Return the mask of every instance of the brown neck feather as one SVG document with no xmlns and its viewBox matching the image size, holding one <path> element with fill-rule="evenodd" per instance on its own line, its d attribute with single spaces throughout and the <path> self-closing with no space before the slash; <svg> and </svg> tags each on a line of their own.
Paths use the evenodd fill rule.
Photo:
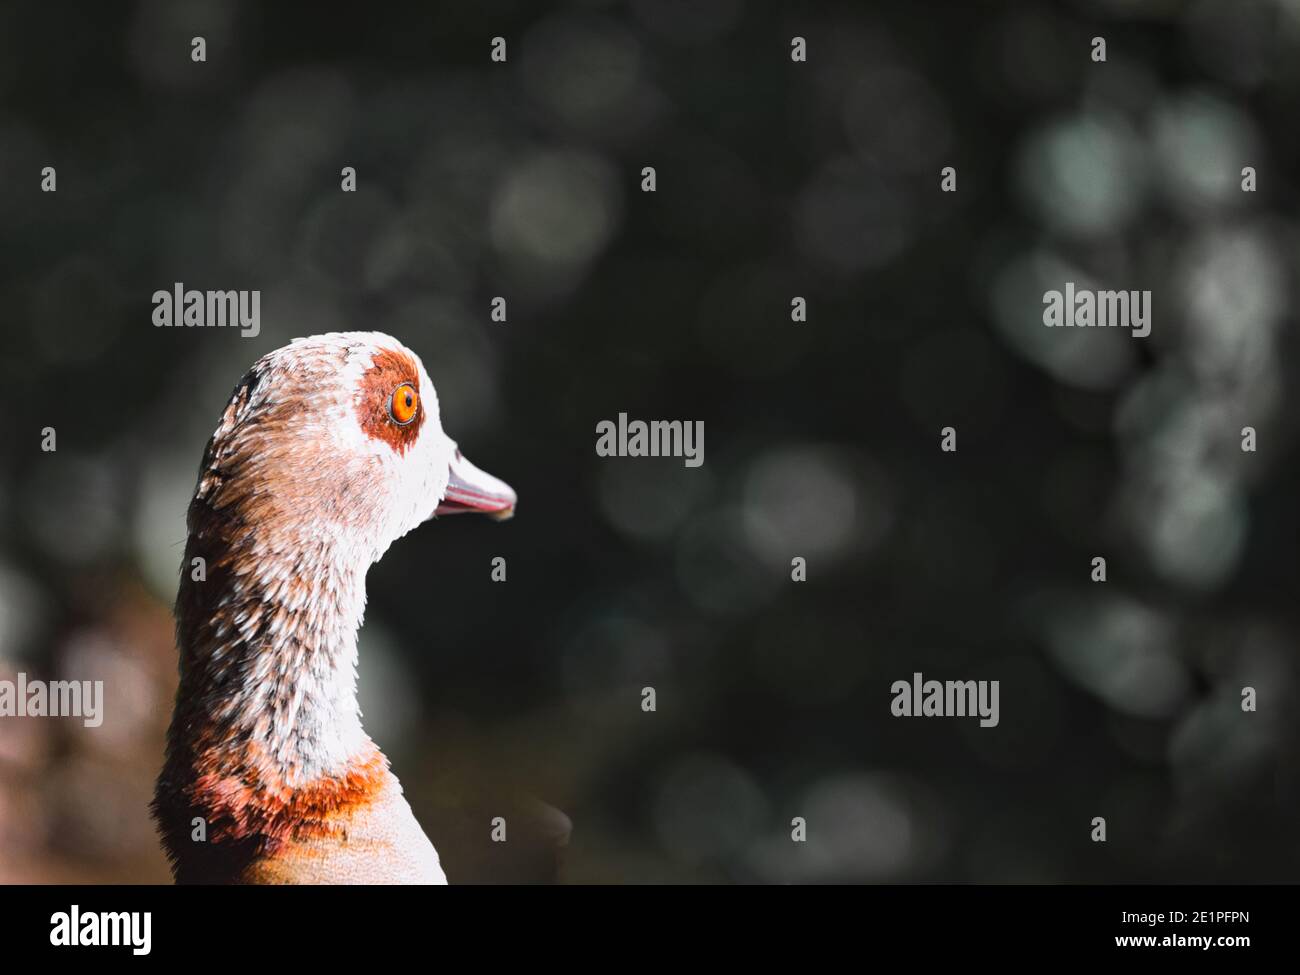
<svg viewBox="0 0 1300 975">
<path fill-rule="evenodd" d="M 356 633 L 364 600 L 364 569 L 348 563 L 328 533 L 302 513 L 276 509 L 272 499 L 286 496 L 249 476 L 233 477 L 226 472 L 241 470 L 238 450 L 224 450 L 215 435 L 189 513 L 189 534 L 176 610 L 181 679 L 153 809 L 179 879 L 228 879 L 255 857 L 271 854 L 291 836 L 332 835 L 341 819 L 376 796 L 390 776 L 386 759 L 361 730 L 355 698 Z M 195 841 L 196 818 L 202 819 L 206 840 Z M 238 392 L 226 415 L 240 406 Z M 195 567 L 203 559 L 202 578 Z"/>
</svg>

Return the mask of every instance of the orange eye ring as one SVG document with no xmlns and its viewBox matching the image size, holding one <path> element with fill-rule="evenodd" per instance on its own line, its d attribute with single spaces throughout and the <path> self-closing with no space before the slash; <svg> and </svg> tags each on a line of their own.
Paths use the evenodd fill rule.
<svg viewBox="0 0 1300 975">
<path fill-rule="evenodd" d="M 402 383 L 393 392 L 389 401 L 389 415 L 395 423 L 404 426 L 412 422 L 417 414 L 419 407 L 419 396 L 412 383 Z"/>
</svg>

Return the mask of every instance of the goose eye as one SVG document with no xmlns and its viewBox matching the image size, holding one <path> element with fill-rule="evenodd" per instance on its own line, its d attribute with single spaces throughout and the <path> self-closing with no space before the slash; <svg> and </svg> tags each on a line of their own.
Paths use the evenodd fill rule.
<svg viewBox="0 0 1300 975">
<path fill-rule="evenodd" d="M 395 389 L 390 399 L 389 408 L 390 417 L 397 423 L 403 425 L 409 424 L 414 418 L 418 409 L 419 401 L 418 393 L 410 383 L 403 383 Z"/>
</svg>

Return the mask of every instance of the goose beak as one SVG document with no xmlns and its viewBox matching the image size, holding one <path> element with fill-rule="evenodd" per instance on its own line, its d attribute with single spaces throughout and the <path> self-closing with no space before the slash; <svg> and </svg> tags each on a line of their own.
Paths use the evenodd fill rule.
<svg viewBox="0 0 1300 975">
<path fill-rule="evenodd" d="M 483 513 L 496 520 L 505 520 L 513 516 L 517 499 L 515 491 L 503 481 L 481 470 L 465 458 L 460 450 L 456 448 L 450 466 L 450 474 L 444 498 L 435 510 L 435 515 L 442 515 L 469 512 Z"/>
</svg>

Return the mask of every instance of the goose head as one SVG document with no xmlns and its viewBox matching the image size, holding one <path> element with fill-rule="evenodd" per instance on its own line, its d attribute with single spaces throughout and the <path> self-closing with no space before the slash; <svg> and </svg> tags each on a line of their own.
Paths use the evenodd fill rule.
<svg viewBox="0 0 1300 975">
<path fill-rule="evenodd" d="M 436 515 L 479 511 L 499 520 L 513 515 L 517 495 L 507 484 L 472 464 L 442 427 L 437 393 L 419 357 L 391 336 L 374 332 L 347 332 L 301 338 L 261 358 L 238 385 L 208 446 L 191 513 L 230 511 L 241 526 L 258 531 L 277 554 L 328 548 L 331 560 L 367 565 L 377 561 L 392 542 Z"/>
</svg>

